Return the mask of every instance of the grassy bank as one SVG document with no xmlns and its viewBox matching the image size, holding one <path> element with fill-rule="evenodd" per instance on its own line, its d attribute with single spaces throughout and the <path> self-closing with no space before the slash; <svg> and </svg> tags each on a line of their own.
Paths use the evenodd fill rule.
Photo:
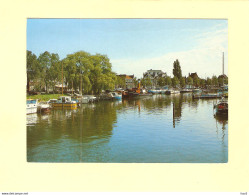
<svg viewBox="0 0 249 195">
<path fill-rule="evenodd" d="M 50 99 L 59 99 L 57 98 L 63 95 L 59 94 L 43 94 L 41 95 L 27 95 L 27 99 L 38 99 L 40 101 L 48 101 Z"/>
</svg>

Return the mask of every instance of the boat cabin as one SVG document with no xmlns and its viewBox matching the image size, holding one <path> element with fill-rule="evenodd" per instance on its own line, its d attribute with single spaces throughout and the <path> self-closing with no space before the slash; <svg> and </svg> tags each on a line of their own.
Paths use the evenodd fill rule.
<svg viewBox="0 0 249 195">
<path fill-rule="evenodd" d="M 31 99 L 27 99 L 26 104 L 37 104 L 39 102 L 37 100 Z"/>
<path fill-rule="evenodd" d="M 62 96 L 58 98 L 57 103 L 71 103 L 72 101 L 71 97 L 69 96 Z"/>
</svg>

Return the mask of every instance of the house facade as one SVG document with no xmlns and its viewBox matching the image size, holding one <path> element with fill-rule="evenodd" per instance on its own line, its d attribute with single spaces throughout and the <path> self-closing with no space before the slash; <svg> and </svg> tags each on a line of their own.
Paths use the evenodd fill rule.
<svg viewBox="0 0 249 195">
<path fill-rule="evenodd" d="M 133 75 L 119 74 L 121 75 L 116 75 L 118 76 L 125 80 L 125 87 L 128 89 L 130 89 L 134 87 L 134 83 L 133 78 L 134 80 L 134 75 Z"/>
<path fill-rule="evenodd" d="M 157 79 L 160 77 L 166 77 L 166 73 L 161 70 L 155 70 L 149 69 L 151 70 L 146 70 L 148 71 L 143 74 L 143 78 L 150 78 L 151 82 L 153 87 L 156 87 L 157 85 Z"/>
</svg>

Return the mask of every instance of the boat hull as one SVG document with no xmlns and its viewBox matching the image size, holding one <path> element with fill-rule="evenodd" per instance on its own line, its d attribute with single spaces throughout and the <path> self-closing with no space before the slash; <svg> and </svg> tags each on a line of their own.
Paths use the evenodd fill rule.
<svg viewBox="0 0 249 195">
<path fill-rule="evenodd" d="M 195 99 L 213 99 L 219 98 L 223 97 L 217 94 L 218 95 L 211 95 L 205 94 L 203 95 L 194 95 L 192 96 L 194 100 Z"/>
<path fill-rule="evenodd" d="M 89 101 L 88 99 L 82 99 L 81 102 L 82 104 L 86 104 L 90 102 Z"/>
<path fill-rule="evenodd" d="M 117 100 L 122 100 L 122 95 L 118 96 L 114 96 L 114 99 Z"/>
<path fill-rule="evenodd" d="M 31 108 L 26 108 L 26 114 L 30 114 L 37 113 L 37 107 L 29 107 Z"/>
<path fill-rule="evenodd" d="M 166 91 L 166 95 L 177 94 L 181 93 L 179 92 L 181 91 Z"/>
<path fill-rule="evenodd" d="M 37 102 L 39 101 L 35 100 L 27 100 L 26 107 L 26 114 L 38 113 L 37 112 L 38 103 Z"/>
<path fill-rule="evenodd" d="M 55 108 L 73 108 L 71 109 L 77 108 L 77 103 L 54 103 L 51 105 Z"/>
</svg>

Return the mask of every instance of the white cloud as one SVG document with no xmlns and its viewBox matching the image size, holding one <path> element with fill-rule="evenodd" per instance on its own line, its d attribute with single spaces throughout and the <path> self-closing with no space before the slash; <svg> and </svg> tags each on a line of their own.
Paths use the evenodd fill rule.
<svg viewBox="0 0 249 195">
<path fill-rule="evenodd" d="M 115 59 L 111 60 L 113 66 L 113 70 L 120 74 L 135 74 L 138 78 L 142 77 L 143 73 L 150 69 L 158 69 L 163 71 L 172 76 L 173 63 L 177 58 L 180 62 L 183 75 L 188 76 L 188 73 L 197 72 L 199 76 L 203 77 L 210 77 L 213 75 L 218 75 L 222 74 L 222 52 L 225 52 L 225 74 L 227 74 L 227 63 L 228 41 L 228 34 L 227 29 L 222 26 L 216 26 L 215 28 L 207 32 L 202 33 L 192 39 L 196 43 L 195 47 L 188 50 L 183 51 L 166 53 L 162 56 L 151 58 L 146 58 L 135 60 L 119 59 Z"/>
</svg>

